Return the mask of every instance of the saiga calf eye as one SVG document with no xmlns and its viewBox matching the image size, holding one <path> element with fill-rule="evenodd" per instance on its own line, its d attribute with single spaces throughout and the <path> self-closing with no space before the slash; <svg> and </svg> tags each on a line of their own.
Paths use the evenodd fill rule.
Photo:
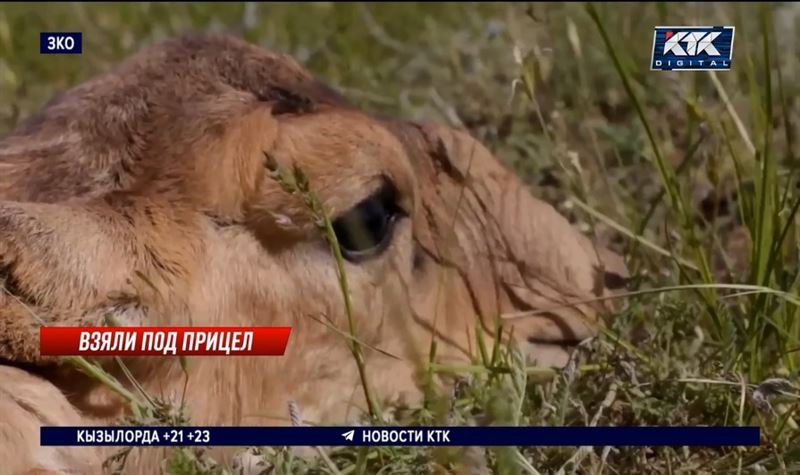
<svg viewBox="0 0 800 475">
<path fill-rule="evenodd" d="M 397 221 L 406 214 L 397 204 L 397 192 L 393 186 L 386 184 L 378 191 L 364 200 L 333 222 L 333 226 L 343 257 L 352 262 L 359 262 L 382 253 L 391 243 Z"/>
</svg>

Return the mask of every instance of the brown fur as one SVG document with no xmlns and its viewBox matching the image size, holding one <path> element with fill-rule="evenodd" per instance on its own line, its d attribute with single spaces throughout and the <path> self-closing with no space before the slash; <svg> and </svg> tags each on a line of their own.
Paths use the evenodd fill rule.
<svg viewBox="0 0 800 475">
<path fill-rule="evenodd" d="M 294 329 L 284 358 L 193 358 L 188 392 L 193 424 L 285 424 L 287 400 L 297 401 L 306 420 L 340 423 L 365 411 L 356 369 L 344 337 L 318 322 L 321 318 L 344 330 L 347 326 L 333 260 L 299 197 L 286 195 L 264 170 L 264 151 L 284 165 L 299 164 L 325 205 L 337 216 L 355 205 L 388 180 L 398 191 L 398 204 L 409 216 L 398 223 L 391 247 L 368 261 L 347 264 L 360 339 L 401 359 L 366 350 L 369 380 L 384 403 L 418 399 L 416 363 L 425 356 L 432 334 L 439 339 L 442 359 L 463 360 L 474 352 L 476 322 L 489 333 L 499 313 L 547 308 L 608 292 L 597 285 L 602 270 L 625 274 L 619 258 L 596 248 L 550 206 L 532 197 L 521 183 L 468 134 L 444 127 L 377 118 L 358 110 L 291 59 L 226 36 L 189 35 L 148 48 L 113 71 L 62 94 L 0 141 L 0 267 L 5 273 L 5 292 L 0 292 L 0 358 L 47 378 L 0 365 L 0 444 L 0 460 L 10 460 L 13 474 L 35 469 L 82 473 L 87 462 L 98 468 L 99 452 L 81 447 L 46 451 L 38 445 L 38 424 L 112 423 L 125 409 L 106 389 L 38 354 L 38 318 L 46 324 L 100 325 L 108 312 L 125 325 L 291 325 Z M 586 304 L 514 321 L 514 334 L 532 358 L 546 365 L 564 365 L 570 345 L 593 334 L 605 307 Z M 135 376 L 156 394 L 179 392 L 184 381 L 175 357 L 128 360 Z M 160 460 L 154 449 L 145 449 L 128 466 L 132 473 L 154 473 Z M 135 276 L 144 274 L 155 290 Z"/>
</svg>

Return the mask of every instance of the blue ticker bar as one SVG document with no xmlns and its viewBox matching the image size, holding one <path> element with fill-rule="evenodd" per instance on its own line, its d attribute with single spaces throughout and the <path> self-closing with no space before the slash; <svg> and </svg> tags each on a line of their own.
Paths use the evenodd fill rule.
<svg viewBox="0 0 800 475">
<path fill-rule="evenodd" d="M 41 446 L 89 446 L 100 445 L 123 446 L 386 446 L 706 446 L 758 446 L 760 441 L 760 427 L 529 427 L 505 426 L 471 427 L 221 427 L 41 427 Z"/>
</svg>

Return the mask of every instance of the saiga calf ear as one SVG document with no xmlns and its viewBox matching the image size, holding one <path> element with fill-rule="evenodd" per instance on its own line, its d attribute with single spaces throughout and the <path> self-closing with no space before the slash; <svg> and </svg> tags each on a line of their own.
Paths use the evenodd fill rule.
<svg viewBox="0 0 800 475">
<path fill-rule="evenodd" d="M 143 143 L 134 158 L 110 150 L 111 162 L 102 163 L 92 156 L 78 156 L 84 148 L 80 130 L 68 149 L 48 158 L 56 163 L 74 160 L 108 179 L 102 181 L 84 179 L 90 188 L 60 192 L 62 198 L 48 203 L 25 202 L 32 196 L 40 196 L 29 188 L 76 179 L 81 167 L 48 166 L 42 159 L 51 140 L 13 136 L 13 145 L 3 154 L 4 141 L 0 141 L 0 166 L 7 174 L 0 178 L 0 270 L 5 286 L 0 298 L 0 357 L 27 363 L 38 359 L 38 322 L 33 314 L 47 324 L 102 324 L 103 308 L 114 308 L 122 321 L 130 320 L 131 307 L 107 296 L 135 294 L 131 301 L 149 292 L 147 285 L 136 285 L 137 275 L 145 275 L 170 302 L 170 296 L 187 295 L 180 287 L 191 285 L 195 266 L 204 251 L 204 233 L 217 224 L 244 223 L 250 205 L 259 199 L 266 176 L 264 159 L 277 140 L 280 124 L 275 116 L 308 113 L 309 102 L 287 92 L 263 102 L 251 94 L 222 86 L 218 94 L 199 97 L 194 101 L 153 104 L 146 136 L 130 136 L 131 143 Z M 124 176 L 112 174 L 127 159 Z M 130 134 L 145 132 L 131 124 Z M 65 169 L 66 176 L 53 176 Z"/>
<path fill-rule="evenodd" d="M 278 136 L 278 123 L 272 110 L 278 108 L 287 113 L 286 104 L 257 102 L 248 94 L 233 93 L 191 105 L 181 105 L 179 110 L 157 109 L 154 113 L 160 117 L 185 117 L 185 121 L 163 134 L 147 148 L 162 153 L 143 156 L 131 186 L 123 191 L 110 191 L 90 199 L 72 199 L 54 203 L 0 201 L 0 340 L 0 357 L 17 362 L 39 362 L 38 331 L 39 325 L 104 325 L 109 314 L 122 325 L 187 323 L 161 320 L 166 315 L 181 315 L 182 299 L 198 274 L 195 268 L 205 252 L 204 234 L 219 223 L 244 222 L 249 204 L 258 198 L 265 178 L 264 153 L 272 148 Z M 52 182 L 54 177 L 39 176 L 40 182 Z"/>
<path fill-rule="evenodd" d="M 241 221 L 247 206 L 257 195 L 265 174 L 263 166 L 264 152 L 272 149 L 279 133 L 279 124 L 274 111 L 286 107 L 280 102 L 262 102 L 250 94 L 230 89 L 214 97 L 204 97 L 195 103 L 154 104 L 153 121 L 157 124 L 163 124 L 164 130 L 152 136 L 145 155 L 141 159 L 142 165 L 136 185 L 127 190 L 142 196 L 160 196 L 167 200 L 180 202 L 195 211 L 204 213 L 224 221 Z"/>
</svg>

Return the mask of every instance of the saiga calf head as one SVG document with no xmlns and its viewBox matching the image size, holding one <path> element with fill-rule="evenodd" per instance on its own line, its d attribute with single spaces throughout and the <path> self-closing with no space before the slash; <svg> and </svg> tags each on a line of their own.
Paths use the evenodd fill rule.
<svg viewBox="0 0 800 475">
<path fill-rule="evenodd" d="M 0 356 L 14 366 L 24 365 L 58 385 L 81 412 L 102 419 L 119 415 L 119 401 L 62 366 L 38 356 L 38 325 L 104 325 L 110 317 L 123 325 L 288 325 L 294 328 L 284 358 L 194 358 L 187 392 L 195 424 L 281 424 L 288 399 L 297 401 L 308 420 L 335 422 L 364 410 L 356 367 L 349 350 L 347 319 L 334 259 L 302 196 L 286 193 L 264 164 L 269 161 L 285 169 L 300 168 L 330 215 L 344 256 L 359 341 L 364 345 L 369 382 L 384 401 L 417 397 L 417 372 L 427 359 L 431 338 L 438 340 L 439 359 L 464 361 L 476 355 L 476 332 L 493 335 L 497 318 L 512 311 L 544 310 L 532 316 L 507 322 L 506 327 L 530 358 L 543 365 L 564 365 L 570 348 L 591 335 L 607 308 L 599 304 L 571 304 L 607 295 L 604 276 L 626 273 L 618 257 L 594 246 L 548 204 L 534 198 L 522 183 L 466 132 L 447 127 L 378 117 L 356 108 L 289 58 L 225 35 L 188 35 L 147 48 L 111 72 L 61 94 L 0 141 L 0 263 L 5 291 L 0 294 Z M 175 358 L 128 361 L 136 377 L 154 392 L 172 392 L 184 383 Z"/>
</svg>

